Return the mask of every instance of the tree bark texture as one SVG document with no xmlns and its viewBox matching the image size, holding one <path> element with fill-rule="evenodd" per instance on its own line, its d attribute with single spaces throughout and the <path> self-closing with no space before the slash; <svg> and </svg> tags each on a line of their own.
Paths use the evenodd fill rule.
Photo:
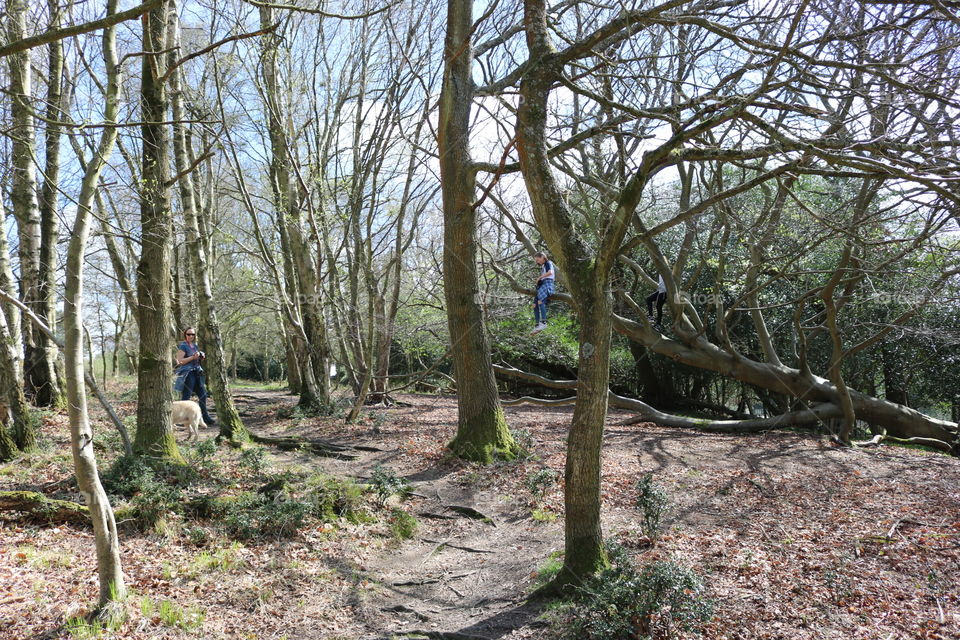
<svg viewBox="0 0 960 640">
<path fill-rule="evenodd" d="M 324 410 L 329 407 L 328 350 L 318 277 L 312 251 L 302 227 L 300 190 L 291 173 L 289 143 L 286 129 L 285 104 L 282 98 L 277 56 L 280 39 L 273 31 L 262 38 L 261 70 L 271 149 L 270 177 L 278 219 L 284 273 L 291 290 L 286 293 L 290 299 L 285 310 L 294 328 L 297 362 L 300 366 L 300 406 L 308 410 Z M 268 7 L 260 7 L 261 26 L 265 29 L 273 24 L 273 10 Z"/>
<path fill-rule="evenodd" d="M 40 234 L 38 285 L 38 299 L 35 312 L 47 326 L 56 327 L 56 286 L 58 226 L 58 198 L 62 128 L 56 123 L 63 120 L 63 112 L 68 100 L 67 94 L 63 89 L 63 41 L 57 40 L 50 43 L 48 51 L 46 123 L 45 128 L 45 167 L 39 202 Z M 39 382 L 35 387 L 35 402 L 40 406 L 50 407 L 61 406 L 63 402 L 63 384 L 58 371 L 58 348 L 44 333 L 38 332 L 36 339 L 36 360 L 32 379 Z M 61 20 L 60 0 L 48 0 L 51 30 L 59 28 Z"/>
<path fill-rule="evenodd" d="M 34 160 L 36 150 L 34 117 L 30 103 L 32 91 L 32 71 L 29 53 L 23 52 L 8 57 L 11 101 L 10 110 L 12 125 L 10 199 L 18 230 L 19 250 L 20 298 L 34 310 L 39 298 L 39 268 L 40 222 L 37 200 L 36 170 Z M 21 39 L 25 36 L 27 4 L 24 0 L 7 0 L 7 36 L 9 43 Z M 28 324 L 21 326 L 24 340 L 24 380 L 28 391 L 35 391 L 33 374 L 36 355 L 36 330 Z M 36 442 L 35 429 L 26 421 L 13 435 L 19 449 L 32 449 Z"/>
<path fill-rule="evenodd" d="M 167 26 L 168 2 L 164 1 L 145 16 L 141 73 L 142 140 L 141 203 L 142 252 L 137 269 L 138 323 L 140 334 L 138 381 L 137 431 L 134 446 L 135 451 L 141 455 L 182 462 L 170 421 L 172 380 L 171 337 L 171 249 L 173 240 L 172 215 L 167 174 L 170 139 L 166 122 L 168 115 L 168 97 L 162 78 L 165 71 L 164 57 L 160 52 L 167 48 Z"/>
<path fill-rule="evenodd" d="M 449 446 L 454 453 L 465 459 L 489 463 L 498 451 L 510 457 L 516 448 L 500 404 L 490 356 L 490 346 L 486 331 L 477 276 L 476 235 L 477 218 L 474 206 L 476 174 L 469 152 L 470 112 L 473 98 L 472 65 L 472 0 L 448 0 L 448 18 L 444 54 L 445 66 L 440 100 L 439 133 L 440 166 L 444 217 L 444 285 L 451 349 L 458 394 L 458 431 Z"/>
<path fill-rule="evenodd" d="M 81 186 L 76 218 L 68 247 L 64 311 L 64 353 L 66 364 L 67 403 L 71 432 L 71 446 L 78 486 L 88 508 L 94 532 L 99 582 L 99 607 L 104 608 L 125 598 L 125 587 L 120 558 L 120 548 L 114 512 L 98 475 L 93 443 L 93 432 L 89 421 L 82 350 L 83 270 L 86 245 L 89 236 L 96 191 L 102 169 L 106 164 L 114 146 L 118 130 L 114 127 L 105 127 L 102 132 L 97 151 L 87 164 Z M 107 74 L 104 121 L 115 122 L 119 111 L 120 71 L 116 53 L 114 28 L 110 27 L 103 33 L 103 54 Z M 116 12 L 117 0 L 108 0 L 108 15 Z"/>
</svg>

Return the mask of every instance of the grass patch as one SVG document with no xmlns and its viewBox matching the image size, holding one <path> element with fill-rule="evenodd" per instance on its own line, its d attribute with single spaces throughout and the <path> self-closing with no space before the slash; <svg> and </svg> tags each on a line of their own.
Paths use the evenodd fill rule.
<svg viewBox="0 0 960 640">
<path fill-rule="evenodd" d="M 558 516 L 554 512 L 544 508 L 534 508 L 531 513 L 532 519 L 537 522 L 544 523 L 554 522 Z"/>
<path fill-rule="evenodd" d="M 420 524 L 415 517 L 402 509 L 396 508 L 391 511 L 391 514 L 388 520 L 392 536 L 398 540 L 404 540 L 412 538 L 415 534 Z"/>
<path fill-rule="evenodd" d="M 82 617 L 76 616 L 67 619 L 64 626 L 66 631 L 72 639 L 79 640 L 96 640 L 102 638 L 108 637 L 118 630 L 122 623 L 122 619 L 109 620 L 105 622 L 96 619 L 89 621 Z"/>
<path fill-rule="evenodd" d="M 59 568 L 69 568 L 73 566 L 75 561 L 74 557 L 70 554 L 64 552 L 44 550 L 28 545 L 16 547 L 13 554 L 14 561 L 21 566 L 25 565 L 34 568 L 40 569 Z"/>
<path fill-rule="evenodd" d="M 153 623 L 173 628 L 178 628 L 188 632 L 199 630 L 205 619 L 205 613 L 200 607 L 192 607 L 185 609 L 177 605 L 172 601 L 166 600 L 156 603 L 148 597 L 144 597 L 140 602 L 141 614 Z"/>
<path fill-rule="evenodd" d="M 534 575 L 530 590 L 532 592 L 544 586 L 554 579 L 560 572 L 563 566 L 564 551 L 558 550 L 550 553 L 546 560 L 538 567 Z"/>
<path fill-rule="evenodd" d="M 228 572 L 235 571 L 244 567 L 245 563 L 238 552 L 244 547 L 239 543 L 235 542 L 228 547 L 209 552 L 203 551 L 193 559 L 185 570 L 185 576 L 192 578 L 196 578 L 203 574 L 213 572 Z"/>
</svg>

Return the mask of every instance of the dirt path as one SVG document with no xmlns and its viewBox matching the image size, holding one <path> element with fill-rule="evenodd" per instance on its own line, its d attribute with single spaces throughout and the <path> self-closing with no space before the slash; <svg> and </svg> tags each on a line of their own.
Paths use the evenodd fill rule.
<svg viewBox="0 0 960 640">
<path fill-rule="evenodd" d="M 296 404 L 293 395 L 237 388 L 236 401 L 246 424 L 259 435 L 321 438 L 348 447 L 355 460 L 339 459 L 268 448 L 271 469 L 320 470 L 366 482 L 378 464 L 409 480 L 416 495 L 390 506 L 414 515 L 420 524 L 413 538 L 401 541 L 392 536 L 383 511 L 377 523 L 317 524 L 302 528 L 293 539 L 230 542 L 216 524 L 176 521 L 169 532 L 125 532 L 121 540 L 124 571 L 137 600 L 168 601 L 200 618 L 195 628 L 136 615 L 118 638 L 142 640 L 160 638 L 390 640 L 417 630 L 421 639 L 549 639 L 540 611 L 524 603 L 537 569 L 563 549 L 562 480 L 570 408 L 511 407 L 506 410 L 509 425 L 534 454 L 530 458 L 483 467 L 447 458 L 444 446 L 456 433 L 456 403 L 454 397 L 402 396 L 408 406 L 367 410 L 358 425 L 333 419 L 277 418 L 277 409 Z M 638 564 L 670 558 L 694 569 L 705 578 L 716 615 L 703 634 L 709 640 L 887 640 L 960 638 L 960 460 L 904 448 L 840 449 L 817 437 L 782 432 L 750 437 L 695 433 L 652 425 L 616 426 L 626 415 L 612 413 L 607 422 L 602 473 L 604 536 L 626 548 Z M 68 638 L 62 623 L 88 605 L 96 595 L 95 562 L 87 529 L 25 523 L 0 515 L 0 638 Z M 0 467 L 0 489 L 57 486 L 71 475 L 65 416 L 53 416 L 44 423 L 47 451 Z M 652 473 L 674 502 L 661 538 L 652 550 L 641 535 L 634 483 L 642 473 Z M 249 470 L 239 467 L 237 452 L 224 448 L 216 452 L 224 473 L 249 487 Z M 525 480 L 548 469 L 561 479 L 535 501 Z M 191 540 L 199 524 L 206 528 L 207 543 Z M 469 518 L 470 509 L 488 518 Z M 130 403 L 119 408 L 131 416 Z M 211 427 L 200 438 L 217 434 Z"/>
<path fill-rule="evenodd" d="M 605 438 L 603 478 L 605 536 L 635 551 L 638 560 L 673 557 L 707 575 L 719 612 L 707 638 L 850 638 L 959 637 L 960 594 L 955 577 L 960 574 L 957 543 L 960 539 L 960 460 L 906 449 L 852 450 L 835 448 L 822 438 L 785 433 L 751 437 L 700 434 L 650 425 L 616 426 L 625 414 L 611 414 Z M 350 462 L 319 458 L 314 462 L 329 472 L 365 479 L 377 464 L 389 467 L 414 484 L 416 495 L 406 506 L 421 522 L 415 538 L 363 557 L 362 568 L 379 587 L 359 596 L 356 609 L 371 639 L 414 629 L 460 633 L 481 638 L 538 638 L 543 634 L 537 610 L 523 603 L 537 567 L 563 546 L 562 520 L 539 522 L 530 517 L 533 500 L 523 481 L 529 474 L 549 467 L 562 477 L 566 431 L 571 408 L 516 407 L 506 410 L 511 427 L 532 444 L 535 459 L 482 467 L 445 459 L 442 445 L 454 435 L 457 405 L 452 397 L 408 396 L 409 407 L 374 410 L 366 424 L 307 423 L 285 428 L 283 433 L 315 436 L 377 448 Z M 663 539 L 655 551 L 646 551 L 633 501 L 635 480 L 650 471 L 668 490 L 675 505 Z M 543 508 L 562 513 L 562 481 L 548 491 Z M 489 517 L 487 523 L 450 512 L 448 505 L 467 506 Z M 951 543 L 942 549 L 930 543 L 938 539 Z M 723 622 L 738 619 L 735 630 Z"/>
</svg>

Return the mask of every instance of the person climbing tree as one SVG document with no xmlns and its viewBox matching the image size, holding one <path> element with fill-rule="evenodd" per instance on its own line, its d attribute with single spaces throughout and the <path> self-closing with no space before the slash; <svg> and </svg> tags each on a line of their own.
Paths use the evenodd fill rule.
<svg viewBox="0 0 960 640">
<path fill-rule="evenodd" d="M 658 283 L 657 290 L 645 298 L 648 311 L 648 319 L 656 328 L 661 329 L 662 325 L 663 308 L 666 298 L 666 285 L 661 274 L 658 279 Z M 656 311 L 656 320 L 654 321 L 653 305 L 655 301 L 657 306 Z"/>
<path fill-rule="evenodd" d="M 535 261 L 540 267 L 540 274 L 537 279 L 534 301 L 534 308 L 535 326 L 531 332 L 532 335 L 540 332 L 547 328 L 547 311 L 549 299 L 555 290 L 555 267 L 544 252 L 538 252 L 535 256 Z"/>
</svg>

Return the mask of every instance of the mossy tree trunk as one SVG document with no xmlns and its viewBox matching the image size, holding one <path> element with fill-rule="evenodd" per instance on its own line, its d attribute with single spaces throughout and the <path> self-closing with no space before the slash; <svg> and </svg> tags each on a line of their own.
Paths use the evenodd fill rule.
<svg viewBox="0 0 960 640">
<path fill-rule="evenodd" d="M 35 151 L 35 129 L 33 111 L 31 106 L 32 70 L 29 51 L 8 55 L 11 130 L 10 181 L 10 200 L 18 231 L 19 280 L 21 300 L 33 310 L 38 299 L 40 224 L 37 202 L 36 168 L 34 163 Z M 25 37 L 27 4 L 24 0 L 6 0 L 6 24 L 8 41 L 12 42 Z M 36 330 L 27 322 L 21 328 L 25 347 L 24 370 L 24 381 L 32 378 L 36 352 Z M 13 437 L 19 449 L 28 450 L 36 446 L 36 430 L 28 419 L 15 426 Z M 27 383 L 27 388 L 33 388 L 32 383 Z"/>
<path fill-rule="evenodd" d="M 0 421 L 0 461 L 12 460 L 20 451 L 16 441 L 32 430 L 29 408 L 24 392 L 21 363 L 20 338 L 20 309 L 5 300 L 0 311 L 0 395 L 0 407 L 2 415 Z M 13 296 L 13 278 L 7 247 L 5 234 L 0 234 L 0 285 L 7 295 Z M 0 221 L 5 219 L 3 204 L 0 200 Z"/>
<path fill-rule="evenodd" d="M 470 155 L 469 144 L 470 115 L 473 97 L 471 36 L 473 29 L 472 0 L 448 0 L 447 29 L 444 52 L 444 73 L 439 110 L 439 146 L 444 225 L 444 284 L 448 323 L 458 398 L 458 431 L 449 447 L 457 455 L 468 460 L 489 463 L 497 452 L 510 457 L 515 451 L 516 445 L 508 428 L 500 402 L 493 372 L 477 276 L 476 234 L 477 218 L 474 202 L 476 182 L 476 169 Z"/>
<path fill-rule="evenodd" d="M 171 337 L 171 248 L 173 240 L 172 217 L 167 173 L 170 140 L 168 130 L 168 100 L 164 77 L 166 67 L 164 55 L 152 55 L 148 52 L 163 52 L 168 46 L 167 29 L 168 2 L 164 1 L 145 15 L 143 35 L 143 51 L 141 72 L 142 140 L 142 164 L 140 189 L 142 248 L 137 270 L 138 323 L 140 334 L 138 381 L 137 430 L 134 446 L 135 451 L 141 455 L 182 462 L 170 421 L 172 378 Z"/>
</svg>

